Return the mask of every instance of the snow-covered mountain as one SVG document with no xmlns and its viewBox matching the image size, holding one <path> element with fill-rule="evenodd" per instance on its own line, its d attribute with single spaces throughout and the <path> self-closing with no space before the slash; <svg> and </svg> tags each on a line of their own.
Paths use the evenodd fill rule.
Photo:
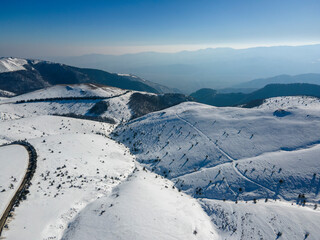
<svg viewBox="0 0 320 240">
<path fill-rule="evenodd" d="M 198 102 L 215 106 L 222 107 L 244 105 L 248 107 L 255 106 L 258 102 L 259 104 L 265 99 L 278 97 L 293 96 L 307 96 L 316 97 L 320 98 L 320 85 L 303 83 L 293 83 L 289 84 L 270 84 L 262 88 L 249 93 L 236 92 L 226 93 L 221 93 L 216 90 L 210 89 L 201 89 L 195 92 L 190 95 Z"/>
<path fill-rule="evenodd" d="M 90 83 L 101 84 L 126 89 L 156 93 L 160 93 L 177 92 L 177 90 L 171 89 L 162 85 L 151 82 L 129 74 L 119 74 L 111 73 L 100 70 L 84 68 L 78 68 L 53 62 L 27 59 L 13 58 L 0 58 L 0 89 L 16 93 L 17 94 L 21 94 L 58 84 L 73 84 Z"/>
<path fill-rule="evenodd" d="M 118 123 L 122 121 L 127 121 L 135 117 L 143 115 L 150 112 L 163 109 L 191 99 L 181 94 L 165 94 L 157 95 L 152 93 L 132 91 L 106 86 L 94 84 L 75 84 L 73 85 L 57 85 L 43 89 L 28 93 L 9 98 L 2 99 L 0 102 L 3 115 L 9 116 L 13 115 L 23 117 L 45 115 L 74 115 L 80 117 L 109 119 L 112 122 Z"/>
<path fill-rule="evenodd" d="M 320 74 L 318 73 L 310 73 L 308 74 L 301 74 L 292 76 L 290 75 L 279 75 L 274 77 L 268 78 L 257 79 L 242 83 L 235 86 L 235 87 L 242 88 L 262 88 L 267 85 L 270 84 L 279 84 L 300 83 L 304 83 L 315 84 L 319 85 L 320 83 Z"/>
<path fill-rule="evenodd" d="M 0 173 L 0 224 L 16 192 L 22 192 L 7 218 L 1 235 L 6 239 L 62 239 L 66 240 L 81 239 L 160 239 L 197 239 L 201 240 L 216 239 L 319 239 L 320 210 L 317 206 L 320 202 L 320 185 L 318 157 L 320 153 L 320 103 L 318 99 L 307 97 L 282 97 L 267 99 L 255 108 L 225 107 L 219 108 L 189 101 L 181 95 L 156 94 L 124 90 L 95 84 L 55 85 L 33 92 L 0 100 L 0 160 L 1 164 Z M 26 167 L 31 156 L 29 150 L 20 142 L 10 143 L 18 140 L 26 142 L 34 148 L 37 154 L 36 167 L 33 175 L 26 174 Z M 20 187 L 26 176 L 32 182 L 24 188 Z"/>
<path fill-rule="evenodd" d="M 23 66 L 28 64 L 27 60 L 23 59 L 8 57 L 10 58 L 0 58 L 0 73 L 9 72 L 17 71 L 21 70 L 25 70 L 27 69 Z"/>
<path fill-rule="evenodd" d="M 310 239 L 316 239 L 319 233 L 314 221 L 319 222 L 320 213 L 316 209 L 320 199 L 319 193 L 320 185 L 318 157 L 319 156 L 320 120 L 319 103 L 314 98 L 300 97 L 268 99 L 261 107 L 252 109 L 234 108 L 218 108 L 191 102 L 181 104 L 159 112 L 152 113 L 121 126 L 113 133 L 115 138 L 129 147 L 136 156 L 138 161 L 148 169 L 169 179 L 174 182 L 176 187 L 199 200 L 226 239 L 247 239 L 260 237 L 264 239 L 271 239 L 276 238 L 278 233 L 285 239 L 299 239 L 304 237 L 307 232 Z M 260 211 L 267 213 L 259 217 Z M 278 102 L 282 101 L 280 110 Z M 303 224 L 300 228 L 294 227 Z M 235 205 L 231 211 L 230 206 Z M 285 206 L 284 211 L 280 206 Z M 266 223 L 271 226 L 266 228 Z"/>
</svg>

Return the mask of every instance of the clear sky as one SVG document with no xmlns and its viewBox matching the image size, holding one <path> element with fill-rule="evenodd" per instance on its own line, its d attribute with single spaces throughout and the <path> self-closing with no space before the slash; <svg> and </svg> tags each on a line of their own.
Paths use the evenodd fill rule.
<svg viewBox="0 0 320 240">
<path fill-rule="evenodd" d="M 0 56 L 19 56 L 24 57 L 47 56 L 70 56 L 94 53 L 109 54 L 118 54 L 147 51 L 154 51 L 171 52 L 185 50 L 192 50 L 209 47 L 227 47 L 242 48 L 254 46 L 287 45 L 299 45 L 320 43 L 320 0 L 135 0 L 79 0 L 75 1 L 61 0 L 0 0 Z"/>
</svg>

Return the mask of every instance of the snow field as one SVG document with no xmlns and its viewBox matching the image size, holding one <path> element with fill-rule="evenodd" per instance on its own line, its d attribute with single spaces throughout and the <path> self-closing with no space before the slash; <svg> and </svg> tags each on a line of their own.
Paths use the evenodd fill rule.
<svg viewBox="0 0 320 240">
<path fill-rule="evenodd" d="M 8 205 L 13 196 L 19 187 L 22 181 L 27 169 L 29 160 L 29 156 L 27 150 L 23 146 L 17 145 L 11 145 L 7 146 L 0 146 L 0 165 L 1 163 L 0 172 L 0 217 Z"/>
<path fill-rule="evenodd" d="M 266 99 L 263 104 L 255 108 L 262 109 L 270 109 L 289 108 L 295 108 L 299 107 L 310 108 L 319 108 L 320 106 L 320 99 L 315 97 L 305 96 L 289 96 L 285 97 L 278 97 Z"/>
<path fill-rule="evenodd" d="M 319 191 L 320 185 L 318 156 L 320 147 L 320 117 L 319 104 L 312 99 L 306 98 L 303 104 L 297 104 L 296 108 L 288 104 L 288 99 L 281 100 L 281 106 L 284 111 L 279 110 L 279 102 L 271 99 L 267 108 L 244 109 L 240 108 L 218 108 L 191 102 L 185 103 L 135 119 L 124 126 L 119 126 L 114 132 L 113 137 L 128 146 L 135 155 L 140 163 L 148 169 L 172 180 L 177 188 L 205 203 L 203 207 L 210 216 L 214 225 L 220 229 L 219 234 L 222 239 L 315 239 L 320 235 L 317 227 L 320 222 L 319 212 L 317 206 L 320 199 Z M 227 222 L 224 214 L 233 219 L 231 223 Z M 268 205 L 271 199 L 281 199 L 275 202 L 271 200 L 273 205 Z M 237 211 L 232 211 L 231 204 L 236 206 Z M 210 201 L 216 203 L 211 208 Z M 251 204 L 245 205 L 248 200 Z M 312 104 L 308 105 L 311 100 Z"/>
<path fill-rule="evenodd" d="M 320 211 L 315 211 L 309 208 L 289 204 L 291 203 L 280 201 L 270 201 L 266 202 L 261 200 L 256 203 L 239 201 L 237 204 L 235 202 L 206 199 L 199 200 L 215 225 L 222 240 L 223 239 L 231 240 L 260 239 L 274 239 L 293 240 L 297 239 L 318 240 L 320 235 L 319 221 L 320 217 Z"/>
<path fill-rule="evenodd" d="M 163 111 L 152 113 L 130 122 L 123 127 L 117 128 L 113 137 L 127 145 L 137 157 L 138 160 L 158 173 L 174 178 L 206 168 L 214 167 L 224 163 L 231 162 L 241 159 L 258 156 L 267 152 L 273 152 L 281 150 L 292 150 L 306 147 L 320 143 L 320 131 L 314 131 L 320 128 L 320 111 L 304 109 L 293 109 L 291 115 L 284 117 L 273 116 L 274 111 L 236 108 L 218 108 L 196 103 L 183 103 Z"/>
<path fill-rule="evenodd" d="M 78 239 L 76 240 L 94 239 L 121 240 L 130 239 L 135 240 L 143 240 L 152 239 L 156 240 L 199 239 L 220 239 L 208 216 L 207 216 L 197 201 L 186 195 L 177 191 L 173 186 L 173 183 L 155 174 L 145 171 L 139 168 L 124 182 L 114 189 L 111 195 L 99 199 L 90 204 L 82 211 L 78 215 L 70 225 L 62 239 L 67 240 Z"/>
<path fill-rule="evenodd" d="M 9 229 L 2 234 L 7 239 L 20 239 L 22 235 L 27 239 L 60 239 L 63 232 L 67 227 L 70 220 L 82 209 L 88 204 L 98 198 L 108 194 L 114 186 L 118 184 L 123 180 L 132 172 L 134 165 L 133 158 L 125 148 L 111 140 L 102 136 L 87 134 L 67 134 L 63 135 L 54 135 L 42 138 L 36 138 L 28 141 L 36 148 L 38 155 L 38 163 L 37 169 L 27 196 L 27 200 L 23 201 L 14 213 L 14 219 L 9 222 Z M 30 216 L 32 216 L 32 221 L 29 221 Z"/>
</svg>

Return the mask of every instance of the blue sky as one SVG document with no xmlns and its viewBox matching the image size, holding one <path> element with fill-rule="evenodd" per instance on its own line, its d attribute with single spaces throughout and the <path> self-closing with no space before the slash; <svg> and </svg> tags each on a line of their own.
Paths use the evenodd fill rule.
<svg viewBox="0 0 320 240">
<path fill-rule="evenodd" d="M 169 51 L 191 50 L 208 47 L 220 47 L 225 46 L 238 48 L 254 46 L 275 45 L 296 45 L 314 43 L 320 43 L 320 0 L 314 0 L 153 0 L 112 0 L 70 1 L 6 0 L 1 0 L 0 11 L 0 55 L 21 56 L 27 57 L 61 55 L 77 55 L 93 53 L 116 54 L 145 51 Z"/>
</svg>

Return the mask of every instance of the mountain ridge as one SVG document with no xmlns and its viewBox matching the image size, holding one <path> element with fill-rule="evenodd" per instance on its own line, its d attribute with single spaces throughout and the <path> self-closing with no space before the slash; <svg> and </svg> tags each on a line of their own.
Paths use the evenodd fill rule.
<svg viewBox="0 0 320 240">
<path fill-rule="evenodd" d="M 63 64 L 37 60 L 10 58 L 0 58 L 0 66 L 2 64 L 4 70 L 0 72 L 0 89 L 20 94 L 40 89 L 46 87 L 58 84 L 95 83 L 132 90 L 151 92 L 152 93 L 175 92 L 175 91 L 159 84 L 153 83 L 132 75 L 124 75 L 111 73 L 100 70 L 85 68 L 77 68 Z M 5 61 L 20 62 L 20 65 L 13 65 L 13 67 L 5 69 L 8 65 Z"/>
<path fill-rule="evenodd" d="M 175 87 L 186 93 L 190 93 L 200 88 L 223 88 L 230 87 L 242 82 L 263 77 L 274 76 L 285 73 L 294 75 L 305 73 L 320 73 L 320 62 L 319 60 L 320 44 L 313 45 L 295 46 L 257 47 L 256 48 L 238 49 L 225 48 L 207 49 L 196 51 L 187 51 L 175 53 L 141 53 L 115 56 L 113 55 L 92 55 L 72 57 L 52 58 L 53 60 L 80 67 L 92 67 L 113 72 L 128 72 L 170 87 Z"/>
<path fill-rule="evenodd" d="M 320 85 L 304 83 L 293 83 L 289 84 L 269 84 L 264 87 L 253 92 L 247 94 L 239 92 L 240 93 L 220 93 L 216 90 L 210 89 L 201 89 L 189 95 L 199 102 L 206 104 L 220 107 L 229 106 L 235 106 L 244 104 L 248 104 L 250 102 L 258 100 L 262 100 L 268 98 L 284 96 L 305 96 L 320 97 Z"/>
<path fill-rule="evenodd" d="M 306 74 L 293 75 L 283 74 L 268 78 L 262 78 L 256 79 L 236 85 L 235 87 L 238 88 L 261 88 L 269 84 L 273 84 L 280 83 L 278 84 L 299 83 L 304 83 L 315 84 L 319 85 L 320 83 L 320 74 L 316 73 L 304 73 Z"/>
</svg>

